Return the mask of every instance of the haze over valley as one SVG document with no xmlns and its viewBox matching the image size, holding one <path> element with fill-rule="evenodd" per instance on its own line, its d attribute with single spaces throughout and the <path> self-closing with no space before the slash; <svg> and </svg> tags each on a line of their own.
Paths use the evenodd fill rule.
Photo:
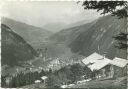
<svg viewBox="0 0 128 89">
<path fill-rule="evenodd" d="M 1 49 L 2 51 L 1 56 L 2 68 L 1 66 L 2 72 L 3 86 L 6 87 L 35 87 L 38 85 L 34 82 L 37 80 L 41 80 L 42 76 L 49 79 L 48 81 L 42 80 L 39 84 L 40 87 L 47 88 L 48 84 L 51 86 L 57 87 L 65 83 L 74 84 L 82 79 L 83 77 L 90 76 L 89 74 L 92 73 L 92 77 L 93 75 L 92 70 L 85 66 L 83 66 L 82 60 L 91 55 L 96 53 L 102 56 L 104 60 L 105 58 L 110 59 L 110 61 L 116 57 L 126 59 L 127 53 L 126 55 L 126 50 L 116 48 L 116 45 L 118 45 L 118 41 L 114 40 L 114 36 L 118 35 L 118 34 L 126 31 L 126 25 L 125 19 L 118 19 L 114 16 L 109 15 L 101 15 L 94 10 L 85 10 L 81 3 L 73 2 L 72 1 L 68 2 L 65 1 L 61 2 L 49 2 L 45 1 L 43 2 L 9 2 L 7 3 L 3 2 L 2 14 L 1 21 Z M 5 80 L 9 79 L 14 82 L 7 84 Z M 16 84 L 18 80 L 23 80 Z M 90 65 L 95 64 L 90 62 L 89 66 Z M 80 74 L 83 74 L 82 78 Z M 29 84 L 31 86 L 25 86 Z M 76 77 L 75 75 L 80 76 Z M 120 83 L 123 81 L 123 79 Z M 91 80 L 86 80 L 89 81 Z"/>
</svg>

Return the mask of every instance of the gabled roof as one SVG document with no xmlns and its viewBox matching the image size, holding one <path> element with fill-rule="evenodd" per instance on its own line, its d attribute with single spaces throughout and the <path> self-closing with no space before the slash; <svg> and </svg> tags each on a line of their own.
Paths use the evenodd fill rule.
<svg viewBox="0 0 128 89">
<path fill-rule="evenodd" d="M 111 62 L 110 64 L 120 67 L 125 67 L 126 65 L 127 63 L 128 65 L 128 60 L 120 58 L 115 57 Z"/>
<path fill-rule="evenodd" d="M 103 57 L 103 56 L 95 52 L 96 53 L 94 53 L 87 57 L 82 60 L 82 62 L 86 65 L 91 64 L 89 63 L 94 63 L 98 60 L 102 59 Z"/>
<path fill-rule="evenodd" d="M 120 67 L 125 67 L 126 65 L 127 63 L 128 65 L 128 60 L 127 60 L 120 58 L 115 57 L 113 60 L 107 59 L 109 58 L 104 57 L 101 55 L 95 52 L 96 53 L 94 53 L 87 57 L 82 60 L 83 63 L 89 67 L 92 71 L 101 69 L 107 65 L 112 64 L 110 65 L 114 65 Z"/>
<path fill-rule="evenodd" d="M 45 79 L 49 78 L 46 76 L 42 76 L 41 79 L 45 80 Z"/>
<path fill-rule="evenodd" d="M 100 70 L 101 69 L 107 65 L 110 64 L 111 60 L 107 58 L 102 58 L 104 59 L 98 60 L 93 64 L 88 66 L 92 71 L 96 70 Z"/>
<path fill-rule="evenodd" d="M 106 58 L 99 54 L 95 52 L 96 53 L 94 53 L 82 60 L 82 62 L 86 65 L 93 71 L 94 70 L 98 70 L 104 67 L 109 64 L 110 64 L 111 60 L 107 58 Z"/>
</svg>

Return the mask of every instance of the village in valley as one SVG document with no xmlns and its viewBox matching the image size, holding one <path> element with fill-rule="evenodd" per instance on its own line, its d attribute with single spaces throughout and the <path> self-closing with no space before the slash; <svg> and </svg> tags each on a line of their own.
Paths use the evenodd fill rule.
<svg viewBox="0 0 128 89">
<path fill-rule="evenodd" d="M 59 2 L 47 2 L 21 2 L 7 2 L 3 8 L 3 13 L 8 16 L 1 17 L 1 80 L 1 87 L 4 88 L 42 89 L 45 88 L 73 88 L 96 89 L 127 89 L 128 85 L 128 75 L 127 77 L 128 69 L 127 50 L 128 46 L 127 41 L 128 41 L 127 24 L 127 19 L 128 3 L 124 1 L 100 1 L 66 2 L 65 1 Z M 120 6 L 122 8 L 116 8 Z"/>
<path fill-rule="evenodd" d="M 20 77 L 20 73 L 21 75 L 23 73 L 24 75 L 29 74 L 28 76 L 31 77 L 28 79 L 33 78 L 30 74 L 33 73 L 37 74 L 38 77 L 36 79 L 38 80 L 35 80 L 32 82 L 36 84 L 28 85 L 21 88 L 46 88 L 47 86 L 48 80 L 49 82 L 48 78 L 55 72 L 62 69 L 67 66 L 73 65 L 77 64 L 76 65 L 80 64 L 82 67 L 86 67 L 85 70 L 85 71 L 90 70 L 89 73 L 86 72 L 76 76 L 80 77 L 78 78 L 72 83 L 65 81 L 67 82 L 62 82 L 62 83 L 58 85 L 55 84 L 51 87 L 66 88 L 81 88 L 88 87 L 92 88 L 97 87 L 97 88 L 105 86 L 110 87 L 117 87 L 117 85 L 122 89 L 126 87 L 127 68 L 128 60 L 116 57 L 113 59 L 107 59 L 109 58 L 105 57 L 105 54 L 103 55 L 98 54 L 98 53 L 95 52 L 93 53 L 87 57 L 84 58 L 80 61 L 68 64 L 63 63 L 57 58 L 53 61 L 51 61 L 47 67 L 47 68 L 44 69 L 43 67 L 34 67 L 34 65 L 30 62 L 28 62 L 29 66 L 27 67 L 29 68 L 25 67 L 27 71 L 23 72 L 22 72 L 23 70 L 20 72 L 18 68 L 16 70 L 15 76 L 14 74 L 13 77 Z M 13 79 L 10 77 L 11 78 L 7 77 L 9 78 L 5 80 L 6 86 L 11 86 L 10 83 L 10 81 Z M 98 85 L 95 86 L 92 86 L 93 83 Z M 77 71 L 79 72 L 79 68 L 78 70 L 76 68 L 76 72 Z M 41 53 L 39 57 L 42 57 Z M 64 65 L 62 67 L 62 64 L 66 64 Z M 45 59 L 46 60 L 44 56 L 43 59 Z M 51 81 L 54 82 L 56 81 Z M 109 84 L 104 84 L 107 83 Z M 86 69 L 87 68 L 89 69 Z"/>
</svg>

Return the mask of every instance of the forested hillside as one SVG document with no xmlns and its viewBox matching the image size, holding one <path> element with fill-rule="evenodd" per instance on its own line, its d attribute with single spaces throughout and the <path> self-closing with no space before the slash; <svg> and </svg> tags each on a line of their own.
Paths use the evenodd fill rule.
<svg viewBox="0 0 128 89">
<path fill-rule="evenodd" d="M 51 39 L 58 43 L 63 43 L 70 47 L 72 51 L 72 52 L 81 54 L 85 56 L 87 56 L 93 53 L 93 52 L 97 52 L 101 54 L 103 54 L 105 52 L 107 53 L 107 57 L 112 58 L 116 56 L 126 58 L 126 50 L 120 50 L 114 46 L 118 43 L 112 38 L 121 32 L 124 32 L 125 29 L 124 22 L 125 24 L 124 19 L 118 19 L 115 17 L 113 17 L 109 15 L 108 16 L 104 16 L 90 23 L 75 27 L 63 30 L 59 32 L 52 36 L 51 35 Z"/>
<path fill-rule="evenodd" d="M 19 62 L 30 60 L 34 58 L 37 54 L 35 50 L 20 36 L 14 32 L 13 32 L 11 28 L 3 24 L 1 24 L 1 33 L 2 37 L 1 44 L 2 44 L 1 49 L 2 53 L 1 54 L 1 60 L 2 64 L 1 62 L 2 65 L 6 64 L 11 66 L 18 65 Z"/>
</svg>

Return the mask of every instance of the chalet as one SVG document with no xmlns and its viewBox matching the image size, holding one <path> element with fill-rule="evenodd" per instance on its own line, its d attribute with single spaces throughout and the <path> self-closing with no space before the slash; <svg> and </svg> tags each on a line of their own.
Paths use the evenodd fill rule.
<svg viewBox="0 0 128 89">
<path fill-rule="evenodd" d="M 102 78 L 106 78 L 108 76 L 112 75 L 110 71 L 110 70 L 107 72 L 106 73 L 107 69 L 112 69 L 108 66 L 110 64 L 111 60 L 95 52 L 96 53 L 94 53 L 82 60 L 82 61 L 87 67 L 91 69 L 92 72 L 93 70 L 92 77 L 93 78 L 97 78 L 95 79 L 99 78 L 97 79 Z M 107 73 L 109 74 L 106 74 Z"/>
<path fill-rule="evenodd" d="M 113 69 L 114 73 L 113 71 L 113 76 L 114 78 L 126 76 L 127 74 L 127 68 L 128 60 L 120 58 L 115 57 L 111 62 L 110 64 Z"/>
<path fill-rule="evenodd" d="M 94 53 L 82 60 L 82 61 L 85 65 L 93 71 L 92 76 L 92 78 L 99 79 L 113 78 L 125 76 L 126 74 L 126 66 L 128 62 L 127 60 L 120 58 L 115 57 L 113 60 L 111 60 L 97 53 Z"/>
</svg>

